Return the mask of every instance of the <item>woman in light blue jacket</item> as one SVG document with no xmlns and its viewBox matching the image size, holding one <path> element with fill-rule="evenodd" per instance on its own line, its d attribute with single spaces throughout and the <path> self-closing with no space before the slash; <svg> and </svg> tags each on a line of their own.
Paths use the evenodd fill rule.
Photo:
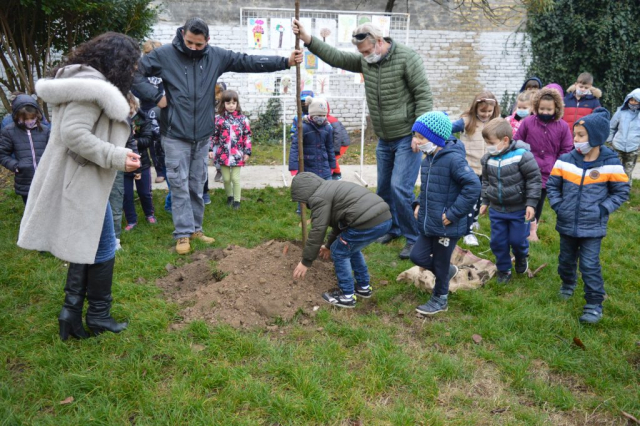
<svg viewBox="0 0 640 426">
<path fill-rule="evenodd" d="M 610 123 L 610 133 L 608 141 L 612 142 L 612 146 L 617 153 L 631 184 L 632 182 L 632 174 L 637 160 L 640 147 L 640 120 L 639 116 L 640 108 L 640 88 L 637 88 L 626 96 L 623 104 L 614 115 Z"/>
</svg>

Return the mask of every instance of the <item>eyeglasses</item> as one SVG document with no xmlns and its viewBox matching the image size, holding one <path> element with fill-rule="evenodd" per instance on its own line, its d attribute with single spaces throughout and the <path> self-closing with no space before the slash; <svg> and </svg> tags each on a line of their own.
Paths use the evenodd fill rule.
<svg viewBox="0 0 640 426">
<path fill-rule="evenodd" d="M 494 99 L 486 98 L 482 98 L 475 101 L 478 103 L 482 103 L 483 102 L 491 104 L 494 104 L 498 102 Z"/>
<path fill-rule="evenodd" d="M 353 36 L 353 40 L 355 40 L 357 42 L 361 42 L 371 35 L 371 34 L 367 32 L 368 33 L 362 33 L 354 34 Z"/>
</svg>

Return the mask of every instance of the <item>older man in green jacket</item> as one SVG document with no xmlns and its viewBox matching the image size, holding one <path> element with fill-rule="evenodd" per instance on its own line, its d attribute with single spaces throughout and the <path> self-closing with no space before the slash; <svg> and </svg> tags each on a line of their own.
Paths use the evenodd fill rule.
<svg viewBox="0 0 640 426">
<path fill-rule="evenodd" d="M 417 117 L 431 110 L 433 105 L 430 87 L 424 71 L 422 59 L 415 51 L 384 36 L 379 28 L 371 24 L 362 25 L 353 32 L 352 44 L 356 45 L 359 53 L 348 53 L 339 50 L 310 35 L 300 23 L 294 20 L 294 33 L 298 34 L 309 50 L 331 66 L 364 75 L 366 98 L 374 129 L 379 139 L 376 152 L 378 181 L 377 193 L 389 204 L 394 223 L 389 233 L 377 240 L 385 244 L 403 235 L 407 243 L 399 255 L 406 260 L 418 236 L 418 229 L 411 207 L 414 197 L 413 189 L 420 169 L 421 154 L 412 144 L 412 126 Z"/>
</svg>

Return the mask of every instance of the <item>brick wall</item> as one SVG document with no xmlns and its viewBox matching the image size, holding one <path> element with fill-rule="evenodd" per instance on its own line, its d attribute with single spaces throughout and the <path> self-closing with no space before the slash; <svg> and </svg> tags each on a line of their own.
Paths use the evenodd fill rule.
<svg viewBox="0 0 640 426">
<path fill-rule="evenodd" d="M 434 97 L 434 108 L 445 111 L 455 118 L 468 107 L 475 94 L 482 90 L 490 90 L 500 99 L 506 91 L 513 93 L 519 89 L 525 77 L 525 62 L 528 55 L 519 48 L 521 36 L 509 31 L 410 30 L 408 45 L 422 56 Z M 250 82 L 256 75 L 228 73 L 220 79 L 239 92 L 245 110 L 251 112 L 252 118 L 266 106 L 267 99 L 257 99 L 261 95 Z M 210 28 L 211 44 L 238 51 L 243 51 L 246 43 L 245 28 L 238 26 L 211 24 Z M 362 119 L 362 100 L 330 99 L 333 114 L 337 117 L 351 130 L 360 128 Z M 333 73 L 330 78 L 330 96 L 364 98 L 364 86 L 355 83 L 353 74 L 341 75 Z M 176 29 L 184 23 L 180 21 L 171 22 L 161 21 L 154 28 L 153 37 L 165 43 L 172 42 Z M 286 113 L 289 118 L 295 113 L 295 97 L 288 95 Z M 276 77 L 290 76 L 294 81 L 295 69 L 287 72 L 276 73 Z M 391 35 L 404 44 L 405 33 Z M 240 22 L 237 16 L 235 23 Z"/>
</svg>

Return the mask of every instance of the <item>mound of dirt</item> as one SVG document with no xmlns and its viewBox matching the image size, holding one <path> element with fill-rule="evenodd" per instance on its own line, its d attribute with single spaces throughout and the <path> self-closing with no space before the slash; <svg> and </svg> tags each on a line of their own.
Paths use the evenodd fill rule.
<svg viewBox="0 0 640 426">
<path fill-rule="evenodd" d="M 302 249 L 290 242 L 269 241 L 252 249 L 235 246 L 196 253 L 192 256 L 193 262 L 169 271 L 167 276 L 157 280 L 156 284 L 163 290 L 166 298 L 185 307 L 181 312 L 182 324 L 197 320 L 203 320 L 212 324 L 227 323 L 234 327 L 254 328 L 272 324 L 276 319 L 289 320 L 300 310 L 309 314 L 314 313 L 314 307 L 322 304 L 321 293 L 337 286 L 332 263 L 318 260 L 309 269 L 304 280 L 293 281 L 292 274 L 301 257 Z"/>
</svg>

